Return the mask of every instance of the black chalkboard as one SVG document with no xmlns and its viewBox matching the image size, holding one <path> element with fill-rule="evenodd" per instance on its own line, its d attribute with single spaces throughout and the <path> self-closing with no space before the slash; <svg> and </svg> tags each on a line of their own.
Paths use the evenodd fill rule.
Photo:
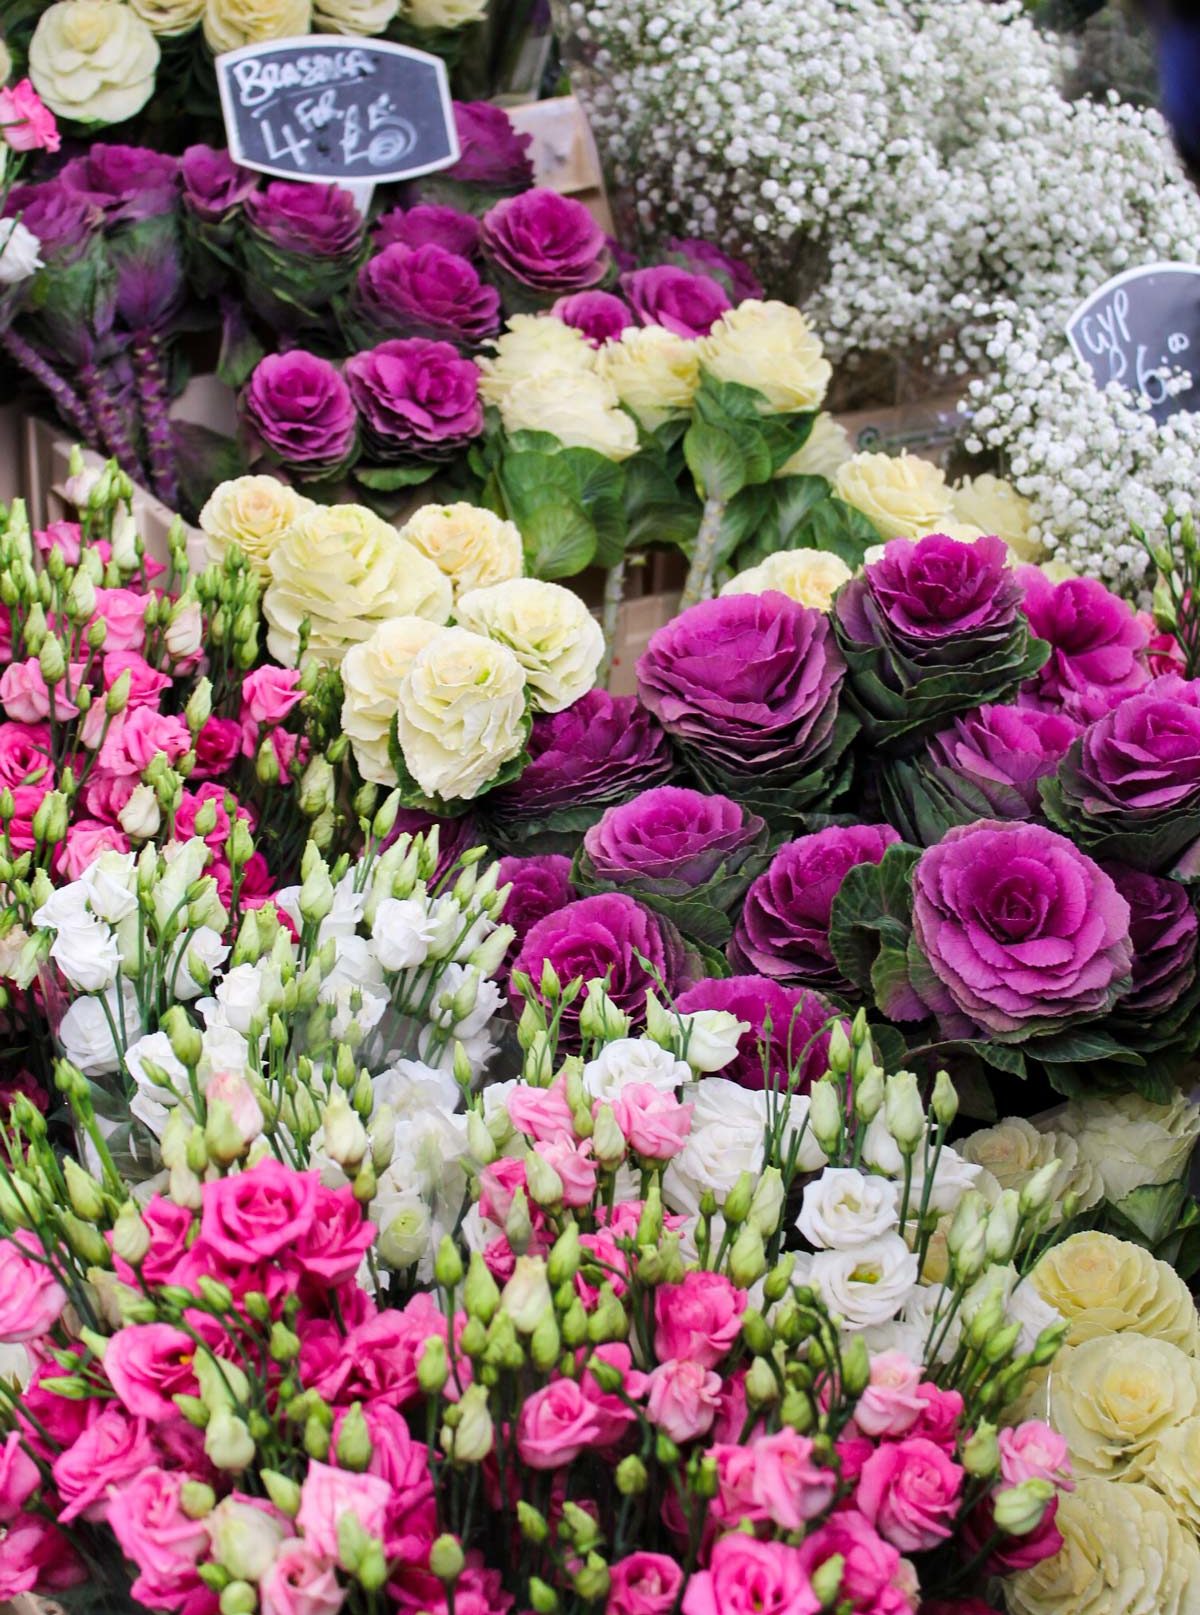
<svg viewBox="0 0 1200 1615">
<path fill-rule="evenodd" d="M 1149 400 L 1154 418 L 1160 422 L 1179 412 L 1200 413 L 1200 266 L 1180 263 L 1157 263 L 1122 273 L 1098 288 L 1074 313 L 1067 325 L 1067 335 L 1077 355 L 1087 363 L 1099 388 L 1114 381 Z M 1183 372 L 1190 373 L 1190 384 L 1184 391 L 1168 392 L 1167 381 Z"/>
<path fill-rule="evenodd" d="M 229 149 L 237 163 L 277 176 L 323 183 L 348 182 L 371 184 L 406 178 L 444 168 L 457 160 L 459 151 L 444 63 L 434 56 L 389 42 L 332 35 L 314 35 L 249 45 L 218 56 L 215 62 Z"/>
</svg>

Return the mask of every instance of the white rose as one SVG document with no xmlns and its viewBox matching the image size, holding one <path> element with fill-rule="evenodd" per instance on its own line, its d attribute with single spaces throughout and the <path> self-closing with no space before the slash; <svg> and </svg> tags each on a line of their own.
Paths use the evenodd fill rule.
<svg viewBox="0 0 1200 1615">
<path fill-rule="evenodd" d="M 202 1038 L 202 1053 L 197 1072 L 203 1081 L 216 1073 L 245 1072 L 249 1059 L 249 1048 L 246 1038 L 227 1023 L 218 1012 L 207 1016 Z"/>
<path fill-rule="evenodd" d="M 866 1175 L 852 1168 L 829 1167 L 804 1187 L 801 1211 L 795 1225 L 808 1241 L 818 1248 L 847 1248 L 864 1245 L 896 1229 L 898 1224 L 898 1191 L 895 1182 L 876 1175 Z"/>
<path fill-rule="evenodd" d="M 822 346 L 798 309 L 782 302 L 747 300 L 722 315 L 708 335 L 697 342 L 702 367 L 718 379 L 755 388 L 765 398 L 770 412 L 793 413 L 818 409 L 825 396 L 833 370 L 824 356 Z"/>
<path fill-rule="evenodd" d="M 296 666 L 301 621 L 310 620 L 309 654 L 326 665 L 337 665 L 351 645 L 368 639 L 382 621 L 410 614 L 443 624 L 451 612 L 450 582 L 389 524 L 364 507 L 347 504 L 322 507 L 300 517 L 279 540 L 270 556 L 271 580 L 263 598 L 263 611 L 269 625 L 268 644 L 273 656 L 284 665 Z"/>
<path fill-rule="evenodd" d="M 425 904 L 417 898 L 401 899 L 389 898 L 379 902 L 372 927 L 372 938 L 379 963 L 385 971 L 398 971 L 422 965 L 429 954 L 429 915 Z"/>
<path fill-rule="evenodd" d="M 567 446 L 589 448 L 617 462 L 637 452 L 638 438 L 635 421 L 620 409 L 618 396 L 612 384 L 595 372 L 563 369 L 536 373 L 505 394 L 499 404 L 502 423 L 509 434 L 525 430 L 551 433 Z"/>
<path fill-rule="evenodd" d="M 402 615 L 380 624 L 369 638 L 347 650 L 341 666 L 343 689 L 342 728 L 350 740 L 356 761 L 363 778 L 388 787 L 395 785 L 396 773 L 389 752 L 390 726 L 397 713 L 399 689 L 417 652 L 442 630 L 439 624 L 422 617 Z"/>
<path fill-rule="evenodd" d="M 605 342 L 597 358 L 597 373 L 611 384 L 620 400 L 649 431 L 690 408 L 699 383 L 700 365 L 697 344 L 660 326 L 632 327 L 625 330 L 617 340 Z"/>
<path fill-rule="evenodd" d="M 1140 1186 L 1168 1183 L 1181 1176 L 1200 1133 L 1200 1108 L 1181 1094 L 1163 1105 L 1131 1093 L 1118 1096 L 1099 1096 L 1072 1101 L 1055 1121 L 1059 1133 L 1074 1140 L 1082 1156 L 1098 1171 L 1107 1197 L 1117 1201 Z"/>
<path fill-rule="evenodd" d="M 813 550 L 790 550 L 773 552 L 762 562 L 735 575 L 721 589 L 722 596 L 777 590 L 801 604 L 823 611 L 829 611 L 835 593 L 852 575 L 849 568 L 837 555 Z"/>
<path fill-rule="evenodd" d="M 446 799 L 470 799 L 479 794 L 504 765 L 520 754 L 524 741 L 525 674 L 510 649 L 460 627 L 445 629 L 418 653 L 402 683 L 398 700 L 398 739 L 405 763 L 423 793 Z"/>
<path fill-rule="evenodd" d="M 848 432 L 835 417 L 823 411 L 816 417 L 806 442 L 775 472 L 776 478 L 800 475 L 818 475 L 832 481 L 841 465 L 852 456 L 853 451 Z"/>
<path fill-rule="evenodd" d="M 700 1074 L 714 1073 L 724 1068 L 736 1057 L 741 1037 L 750 1030 L 750 1025 L 729 1012 L 714 1010 L 704 1010 L 677 1016 L 686 1060 L 691 1069 Z"/>
<path fill-rule="evenodd" d="M 204 17 L 204 37 L 214 53 L 229 51 L 245 44 L 274 39 L 282 39 L 309 33 L 312 13 L 310 0 L 207 0 Z"/>
<path fill-rule="evenodd" d="M 286 484 L 266 475 L 242 476 L 223 482 L 212 492 L 199 514 L 198 523 L 205 535 L 205 548 L 209 560 L 220 565 L 231 547 L 240 548 L 261 581 L 266 582 L 270 576 L 269 559 L 279 541 L 301 516 L 317 509 L 314 503 Z"/>
<path fill-rule="evenodd" d="M 382 34 L 397 14 L 400 0 L 315 0 L 313 23 L 314 31 L 320 33 L 337 33 L 354 36 L 372 36 Z"/>
<path fill-rule="evenodd" d="M 604 650 L 603 630 L 578 596 L 560 585 L 535 579 L 517 579 L 462 594 L 455 611 L 460 625 L 508 647 L 524 670 L 532 704 L 538 711 L 557 712 L 571 705 L 592 687 Z"/>
<path fill-rule="evenodd" d="M 374 992 L 385 992 L 385 984 L 377 955 L 371 942 L 359 936 L 347 936 L 336 939 L 333 966 L 324 976 L 318 991 L 319 1002 L 332 1003 L 341 992 L 364 987 Z"/>
<path fill-rule="evenodd" d="M 40 256 L 40 240 L 25 225 L 15 218 L 0 220 L 0 285 L 15 285 L 27 279 L 44 266 Z"/>
<path fill-rule="evenodd" d="M 205 0 L 129 0 L 131 7 L 156 36 L 171 37 L 187 33 L 199 23 L 204 13 Z"/>
<path fill-rule="evenodd" d="M 175 1054 L 166 1033 L 156 1032 L 142 1037 L 128 1047 L 125 1058 L 125 1065 L 136 1086 L 136 1092 L 130 1103 L 130 1112 L 144 1123 L 156 1137 L 161 1137 L 171 1109 L 191 1094 L 187 1070 Z M 163 1087 L 153 1082 L 145 1070 L 146 1059 L 160 1067 L 170 1081 L 170 1087 Z"/>
<path fill-rule="evenodd" d="M 609 1103 L 629 1084 L 647 1084 L 662 1092 L 672 1092 L 691 1081 L 691 1068 L 684 1062 L 676 1059 L 672 1053 L 644 1038 L 623 1038 L 609 1043 L 583 1068 L 582 1079 L 586 1091 L 596 1101 Z"/>
<path fill-rule="evenodd" d="M 116 938 L 109 927 L 86 913 L 59 929 L 49 950 L 50 956 L 71 985 L 83 993 L 101 992 L 113 985 L 121 962 Z"/>
<path fill-rule="evenodd" d="M 481 507 L 463 501 L 449 505 L 426 505 L 417 510 L 400 529 L 401 536 L 434 563 L 451 581 L 456 595 L 521 577 L 523 566 L 522 537 L 516 525 Z"/>
<path fill-rule="evenodd" d="M 480 396 L 489 404 L 500 406 L 514 388 L 547 371 L 583 373 L 593 372 L 596 364 L 595 352 L 581 332 L 553 316 L 515 315 L 510 318 L 506 330 L 491 344 L 495 356 L 477 358 L 476 363 L 480 371 Z"/>
<path fill-rule="evenodd" d="M 41 13 L 29 47 L 29 75 L 42 100 L 57 115 L 76 122 L 108 124 L 124 122 L 142 108 L 153 93 L 160 49 L 148 25 L 129 7 L 114 0 L 58 0 Z"/>
<path fill-rule="evenodd" d="M 867 517 L 885 541 L 898 537 L 914 539 L 945 530 L 945 524 L 952 519 L 951 494 L 943 472 L 934 464 L 904 452 L 898 456 L 866 452 L 853 456 L 840 467 L 833 482 L 837 496 Z"/>
<path fill-rule="evenodd" d="M 269 960 L 254 964 L 246 963 L 236 966 L 227 973 L 215 989 L 215 1001 L 223 1013 L 224 1023 L 244 1037 L 249 1035 L 251 1022 L 257 1017 L 262 1024 L 282 999 L 282 982 L 277 969 Z"/>
<path fill-rule="evenodd" d="M 404 11 L 405 20 L 414 27 L 425 30 L 446 29 L 457 29 L 481 20 L 487 15 L 487 0 L 405 0 Z"/>
<path fill-rule="evenodd" d="M 1032 533 L 1032 507 L 1010 482 L 986 473 L 959 481 L 953 489 L 953 510 L 957 518 L 984 533 L 1001 537 L 1021 562 L 1036 562 L 1041 552 L 1041 540 Z"/>
<path fill-rule="evenodd" d="M 888 1234 L 868 1244 L 847 1250 L 821 1250 L 813 1257 L 808 1272 L 808 1282 L 819 1291 L 831 1312 L 840 1317 L 848 1329 L 859 1329 L 888 1322 L 903 1310 L 918 1282 L 918 1260 L 898 1234 Z"/>
</svg>

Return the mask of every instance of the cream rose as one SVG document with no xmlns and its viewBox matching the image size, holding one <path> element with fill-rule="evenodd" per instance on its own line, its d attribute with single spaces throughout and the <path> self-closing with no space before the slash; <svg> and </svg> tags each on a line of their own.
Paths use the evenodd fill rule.
<svg viewBox="0 0 1200 1615">
<path fill-rule="evenodd" d="M 1182 1176 L 1200 1133 L 1200 1108 L 1181 1094 L 1163 1105 L 1132 1093 L 1118 1096 L 1097 1096 L 1070 1102 L 1056 1124 L 1062 1133 L 1073 1137 L 1083 1158 L 1095 1166 L 1109 1198 L 1117 1201 L 1140 1186 L 1166 1183 Z"/>
<path fill-rule="evenodd" d="M 391 526 L 365 507 L 347 504 L 316 508 L 293 524 L 276 545 L 271 556 L 271 580 L 264 595 L 263 610 L 269 625 L 268 645 L 274 657 L 288 667 L 297 665 L 300 626 L 306 617 L 311 625 L 307 652 L 326 665 L 336 665 L 351 644 L 368 639 L 382 620 L 411 614 L 444 624 L 451 610 L 450 581 Z"/>
<path fill-rule="evenodd" d="M 598 353 L 597 372 L 612 385 L 621 402 L 631 410 L 649 431 L 673 416 L 689 409 L 699 383 L 699 357 L 696 343 L 658 326 L 628 327 L 618 340 L 607 342 Z"/>
<path fill-rule="evenodd" d="M 835 417 L 825 411 L 816 417 L 805 443 L 775 473 L 776 478 L 803 475 L 818 475 L 832 481 L 838 469 L 854 452 L 848 432 Z"/>
<path fill-rule="evenodd" d="M 1035 562 L 1041 552 L 1040 540 L 1032 533 L 1032 507 L 1008 481 L 986 473 L 973 478 L 965 478 L 955 485 L 952 494 L 953 509 L 957 518 L 976 527 L 985 533 L 1001 537 L 1021 562 Z"/>
<path fill-rule="evenodd" d="M 1080 1209 L 1091 1209 L 1103 1196 L 1103 1184 L 1091 1163 L 1082 1158 L 1075 1140 L 1052 1132 L 1040 1132 L 1026 1118 L 1012 1117 L 969 1136 L 961 1145 L 961 1152 L 966 1159 L 987 1168 L 1003 1188 L 1021 1189 L 1036 1172 L 1056 1158 L 1061 1168 L 1054 1185 L 1054 1200 L 1058 1201 L 1069 1192 L 1077 1196 Z M 1056 1206 L 1052 1215 L 1057 1219 L 1061 1215 Z"/>
<path fill-rule="evenodd" d="M 384 32 L 399 11 L 399 0 L 316 0 L 313 19 L 314 32 L 337 33 L 354 36 L 374 36 Z"/>
<path fill-rule="evenodd" d="M 1010 1615 L 1200 1615 L 1200 1548 L 1163 1499 L 1147 1485 L 1082 1478 L 1073 1492 L 1060 1494 L 1055 1523 L 1065 1541 L 1058 1554 L 1005 1580 L 1005 1594 Z"/>
<path fill-rule="evenodd" d="M 131 7 L 156 36 L 171 37 L 181 35 L 189 31 L 199 23 L 204 14 L 205 0 L 129 0 Z"/>
<path fill-rule="evenodd" d="M 1046 1253 L 1030 1276 L 1041 1297 L 1071 1323 L 1070 1341 L 1074 1344 L 1117 1332 L 1163 1340 L 1194 1356 L 1200 1353 L 1200 1332 L 1195 1305 L 1185 1284 L 1167 1263 L 1157 1260 L 1141 1247 L 1095 1231 L 1075 1234 Z"/>
<path fill-rule="evenodd" d="M 1075 1474 L 1139 1480 L 1161 1434 L 1196 1411 L 1200 1398 L 1200 1367 L 1196 1360 L 1165 1341 L 1121 1334 L 1100 1336 L 1063 1351 L 1056 1359 L 1048 1380 L 1049 1422 L 1068 1439 Z"/>
<path fill-rule="evenodd" d="M 406 0 L 404 8 L 404 20 L 414 27 L 425 30 L 444 29 L 457 29 L 483 19 L 487 13 L 487 0 Z"/>
<path fill-rule="evenodd" d="M 750 386 L 763 395 L 771 413 L 792 413 L 819 409 L 832 376 L 832 367 L 824 356 L 822 346 L 798 309 L 781 302 L 748 300 L 723 315 L 697 344 L 701 366 L 719 380 Z"/>
<path fill-rule="evenodd" d="M 869 519 L 885 541 L 897 537 L 914 539 L 945 530 L 946 523 L 953 520 L 951 494 L 943 472 L 933 464 L 905 452 L 898 456 L 866 452 L 853 456 L 840 467 L 834 479 L 835 494 Z"/>
<path fill-rule="evenodd" d="M 470 799 L 479 794 L 498 771 L 520 753 L 524 740 L 525 674 L 510 649 L 461 627 L 451 627 L 434 637 L 415 657 L 401 685 L 398 701 L 398 739 L 407 768 L 425 794 L 446 799 Z"/>
<path fill-rule="evenodd" d="M 593 687 L 604 649 L 603 631 L 578 596 L 560 585 L 535 579 L 519 579 L 463 594 L 455 607 L 457 619 L 464 627 L 507 646 L 524 670 L 534 708 L 555 713 L 570 705 Z"/>
<path fill-rule="evenodd" d="M 521 577 L 523 566 L 523 547 L 520 532 L 514 524 L 481 507 L 464 502 L 447 505 L 426 505 L 415 512 L 401 528 L 401 536 L 428 558 L 450 579 L 456 595 Z"/>
<path fill-rule="evenodd" d="M 109 124 L 122 122 L 140 110 L 152 95 L 160 54 L 158 44 L 146 23 L 129 7 L 114 0 L 58 0 L 41 14 L 29 46 L 28 68 L 31 81 L 46 105 L 59 116 L 76 122 Z"/>
<path fill-rule="evenodd" d="M 204 16 L 204 36 L 212 50 L 218 53 L 234 49 L 245 44 L 306 34 L 310 31 L 312 16 L 311 0 L 206 0 Z"/>
<path fill-rule="evenodd" d="M 1194 1414 L 1175 1423 L 1163 1432 L 1146 1462 L 1142 1478 L 1166 1498 L 1178 1518 L 1200 1537 L 1200 1489 L 1197 1485 L 1197 1478 L 1200 1474 L 1200 1414 Z"/>
<path fill-rule="evenodd" d="M 219 484 L 200 511 L 199 524 L 206 537 L 206 552 L 210 561 L 220 564 L 231 546 L 240 547 L 262 581 L 270 578 L 269 559 L 278 542 L 300 517 L 316 510 L 318 506 L 290 486 L 265 474 L 236 478 Z"/>
<path fill-rule="evenodd" d="M 553 433 L 564 445 L 589 448 L 615 461 L 622 461 L 637 451 L 638 441 L 636 422 L 619 408 L 619 398 L 611 383 L 593 371 L 545 370 L 529 376 L 520 386 L 512 388 L 500 401 L 500 415 L 506 431 L 528 430 Z"/>
<path fill-rule="evenodd" d="M 349 739 L 362 777 L 380 785 L 394 786 L 397 775 L 389 753 L 390 726 L 397 713 L 400 688 L 416 654 L 442 630 L 441 626 L 419 616 L 401 616 L 381 623 L 370 638 L 348 649 L 340 667 L 343 685 L 342 729 Z"/>
<path fill-rule="evenodd" d="M 596 354 L 580 331 L 565 324 L 554 316 L 513 315 L 506 329 L 492 344 L 493 356 L 477 358 L 476 363 L 480 371 L 479 393 L 486 403 L 500 406 L 513 389 L 546 371 L 580 373 L 595 372 Z"/>
<path fill-rule="evenodd" d="M 788 550 L 769 554 L 764 561 L 734 576 L 721 589 L 722 596 L 775 590 L 802 604 L 825 612 L 830 608 L 834 594 L 852 575 L 848 566 L 836 555 L 816 550 Z"/>
</svg>

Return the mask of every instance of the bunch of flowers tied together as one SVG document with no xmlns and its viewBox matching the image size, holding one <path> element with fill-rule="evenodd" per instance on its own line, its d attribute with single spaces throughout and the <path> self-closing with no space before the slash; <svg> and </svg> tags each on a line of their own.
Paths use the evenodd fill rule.
<svg viewBox="0 0 1200 1615">
<path fill-rule="evenodd" d="M 1055 1354 L 1066 1327 L 1025 1292 L 1053 1206 L 1050 1170 L 988 1211 L 967 1184 L 975 1172 L 944 1141 L 957 1101 L 943 1074 L 927 1115 L 909 1073 L 883 1079 L 862 1022 L 836 1026 L 811 1104 L 787 1081 L 760 1096 L 754 1163 L 716 1203 L 711 1188 L 689 1206 L 690 1153 L 720 1147 L 723 1068 L 736 1053 L 735 1017 L 662 1014 L 654 1038 L 634 1038 L 598 981 L 588 991 L 583 1052 L 562 1058 L 555 1029 L 579 982 L 523 1022 L 524 1074 L 467 1101 L 468 1212 L 415 1291 L 369 1215 L 362 1178 L 290 1165 L 265 1144 L 242 1159 L 179 1175 L 140 1207 L 105 1162 L 94 1176 L 55 1158 L 34 1108 L 19 1103 L 3 1169 L 0 1336 L 26 1349 L 32 1376 L 20 1397 L 4 1392 L 2 1588 L 57 1590 L 91 1577 L 155 1609 L 300 1615 L 359 1608 L 656 1612 L 888 1612 L 978 1608 L 963 1594 L 984 1575 L 1025 1577 L 1060 1548 L 1054 1517 L 1069 1476 L 1064 1439 L 1035 1419 L 1004 1425 L 1000 1413 Z M 952 1213 L 945 1284 L 921 1282 L 934 1221 Z M 59 1079 L 74 1105 L 78 1083 L 65 1065 Z"/>
</svg>

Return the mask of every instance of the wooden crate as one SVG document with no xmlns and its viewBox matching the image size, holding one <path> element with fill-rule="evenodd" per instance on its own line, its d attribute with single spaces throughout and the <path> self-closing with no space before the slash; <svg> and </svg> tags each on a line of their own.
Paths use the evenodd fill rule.
<svg viewBox="0 0 1200 1615">
<path fill-rule="evenodd" d="M 573 197 L 584 203 L 607 232 L 613 233 L 613 221 L 606 196 L 598 153 L 583 109 L 574 95 L 515 105 L 506 105 L 504 109 L 518 131 L 532 135 L 530 153 L 536 184 Z"/>
</svg>

